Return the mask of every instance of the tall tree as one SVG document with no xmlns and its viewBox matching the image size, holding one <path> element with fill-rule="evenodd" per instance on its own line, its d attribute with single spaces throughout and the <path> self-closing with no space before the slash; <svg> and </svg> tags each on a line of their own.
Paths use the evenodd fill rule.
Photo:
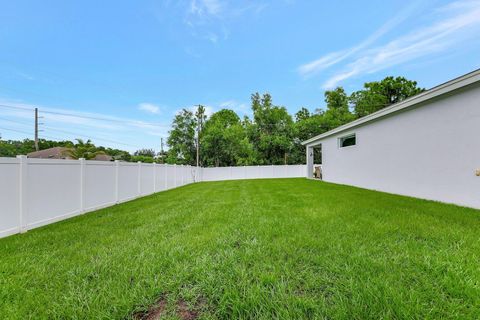
<svg viewBox="0 0 480 320">
<path fill-rule="evenodd" d="M 201 138 L 202 153 L 204 163 L 208 166 L 232 166 L 249 163 L 252 149 L 245 132 L 239 117 L 234 111 L 226 109 L 222 109 L 211 116 L 206 122 Z"/>
<path fill-rule="evenodd" d="M 322 133 L 326 132 L 328 129 L 325 122 L 324 113 L 321 109 L 314 113 L 310 113 L 307 109 L 303 108 L 294 116 L 296 120 L 294 126 L 294 137 L 293 141 L 294 145 L 291 155 L 289 163 L 294 164 L 298 164 L 305 163 L 306 160 L 305 155 L 305 147 L 300 143 Z M 315 158 L 319 159 L 317 154 Z"/>
<path fill-rule="evenodd" d="M 362 117 L 386 107 L 392 104 L 399 102 L 424 91 L 425 89 L 417 86 L 417 82 L 409 80 L 403 77 L 395 77 L 389 76 L 380 81 L 370 82 L 364 84 L 364 89 L 355 92 L 351 94 L 350 101 L 354 107 L 354 110 L 356 117 Z"/>
<path fill-rule="evenodd" d="M 193 112 L 183 108 L 180 112 L 175 115 L 172 125 L 172 129 L 169 132 L 169 136 L 166 143 L 169 145 L 168 155 L 166 161 L 170 163 L 195 165 L 195 157 L 196 153 L 195 142 L 195 135 L 196 121 Z"/>
<path fill-rule="evenodd" d="M 201 156 L 201 151 L 200 142 L 202 133 L 207 117 L 206 112 L 206 108 L 202 105 L 198 105 L 195 113 L 196 129 L 196 138 L 195 142 L 196 152 L 196 163 L 197 167 L 202 165 Z"/>
<path fill-rule="evenodd" d="M 349 108 L 349 98 L 348 96 L 342 87 L 337 87 L 336 89 L 325 92 L 325 102 L 327 106 L 326 110 L 323 116 L 323 122 L 322 131 L 324 132 L 330 130 L 347 123 L 355 119 Z"/>
<path fill-rule="evenodd" d="M 249 129 L 249 136 L 259 159 L 257 159 L 260 164 L 283 164 L 288 162 L 288 156 L 293 146 L 293 122 L 292 118 L 285 107 L 277 106 L 273 105 L 271 94 L 266 93 L 262 96 L 258 93 L 254 93 L 252 97 L 253 122 Z"/>
</svg>

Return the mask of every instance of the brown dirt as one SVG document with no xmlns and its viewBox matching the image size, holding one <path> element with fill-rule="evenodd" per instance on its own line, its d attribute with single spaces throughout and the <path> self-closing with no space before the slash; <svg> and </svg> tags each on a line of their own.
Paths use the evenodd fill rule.
<svg viewBox="0 0 480 320">
<path fill-rule="evenodd" d="M 177 315 L 183 320 L 193 320 L 197 319 L 199 315 L 198 311 L 194 310 L 189 310 L 188 306 L 184 300 L 179 300 L 177 303 Z"/>
<path fill-rule="evenodd" d="M 147 311 L 138 312 L 133 315 L 133 319 L 138 320 L 158 320 L 162 318 L 166 313 L 167 305 L 167 299 L 166 295 L 162 295 Z M 198 319 L 200 314 L 200 310 L 205 307 L 206 302 L 203 297 L 196 302 L 194 307 L 191 310 L 185 300 L 179 299 L 176 303 L 176 315 L 182 320 L 193 320 Z"/>
<path fill-rule="evenodd" d="M 164 313 L 166 309 L 167 302 L 166 297 L 162 295 L 147 311 L 144 311 L 138 312 L 133 315 L 133 319 L 138 320 L 157 320 L 161 318 L 161 317 Z"/>
</svg>

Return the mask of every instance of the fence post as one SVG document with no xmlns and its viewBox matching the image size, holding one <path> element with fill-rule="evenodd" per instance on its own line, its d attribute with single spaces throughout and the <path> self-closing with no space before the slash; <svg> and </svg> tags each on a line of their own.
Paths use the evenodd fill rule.
<svg viewBox="0 0 480 320">
<path fill-rule="evenodd" d="M 85 212 L 85 203 L 86 183 L 86 162 L 84 158 L 79 158 L 80 170 L 80 212 L 83 213 Z"/>
<path fill-rule="evenodd" d="M 138 182 L 137 187 L 138 185 L 137 191 L 139 198 L 141 195 L 141 168 L 142 162 L 140 161 L 136 162 L 138 163 Z"/>
<path fill-rule="evenodd" d="M 246 179 L 247 177 L 246 171 L 247 171 L 245 164 L 243 167 L 243 178 Z"/>
<path fill-rule="evenodd" d="M 185 167 L 182 163 L 181 168 L 181 184 L 183 187 L 184 183 L 184 175 Z"/>
<path fill-rule="evenodd" d="M 174 188 L 178 187 L 177 186 L 177 172 L 176 168 L 177 166 L 175 162 L 174 167 L 174 171 L 173 169 L 174 173 Z"/>
<path fill-rule="evenodd" d="M 18 155 L 17 158 L 19 161 L 19 193 L 19 229 L 20 233 L 25 233 L 27 230 L 27 210 L 28 210 L 27 206 L 27 202 L 28 168 L 27 156 L 23 155 Z"/>
<path fill-rule="evenodd" d="M 153 166 L 153 193 L 156 193 L 156 164 L 154 161 Z"/>
<path fill-rule="evenodd" d="M 168 188 L 168 170 L 169 166 L 165 164 L 163 164 L 164 169 L 165 183 L 165 190 L 169 189 Z"/>
<path fill-rule="evenodd" d="M 119 172 L 120 162 L 119 160 L 115 160 L 114 162 L 115 168 L 115 203 L 118 204 L 119 202 Z"/>
</svg>

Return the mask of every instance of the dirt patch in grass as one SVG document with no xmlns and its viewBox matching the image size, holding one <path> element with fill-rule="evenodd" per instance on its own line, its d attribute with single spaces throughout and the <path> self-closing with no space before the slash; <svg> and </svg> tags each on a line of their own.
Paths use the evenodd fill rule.
<svg viewBox="0 0 480 320">
<path fill-rule="evenodd" d="M 200 314 L 201 309 L 205 306 L 206 303 L 204 298 L 201 298 L 196 301 L 193 308 L 190 308 L 186 301 L 182 299 L 178 299 L 175 304 L 175 313 L 180 319 L 185 320 L 194 320 L 198 318 Z M 138 320 L 156 320 L 160 319 L 167 314 L 167 295 L 163 295 L 146 311 L 137 312 L 133 315 L 133 319 Z"/>
<path fill-rule="evenodd" d="M 199 313 L 196 309 L 196 308 L 192 310 L 189 309 L 187 304 L 184 300 L 180 299 L 177 303 L 177 314 L 181 320 L 193 320 L 198 318 L 199 314 Z"/>
<path fill-rule="evenodd" d="M 138 320 L 156 320 L 161 318 L 161 317 L 164 313 L 166 309 L 167 304 L 167 300 L 165 295 L 163 295 L 146 311 L 142 311 L 138 312 L 133 315 L 133 319 Z"/>
</svg>

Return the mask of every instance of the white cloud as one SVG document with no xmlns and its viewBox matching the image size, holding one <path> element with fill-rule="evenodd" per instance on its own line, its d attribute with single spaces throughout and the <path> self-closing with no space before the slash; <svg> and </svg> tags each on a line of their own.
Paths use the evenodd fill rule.
<svg viewBox="0 0 480 320">
<path fill-rule="evenodd" d="M 215 16 L 219 14 L 222 10 L 223 5 L 222 4 L 219 0 L 191 0 L 189 8 L 190 13 L 196 15 L 203 17 L 210 15 L 211 16 Z"/>
<path fill-rule="evenodd" d="M 221 0 L 189 0 L 185 8 L 184 22 L 190 29 L 192 36 L 212 42 L 213 44 L 217 44 L 220 40 L 224 40 L 228 39 L 230 34 L 229 27 L 233 22 L 241 20 L 245 15 L 259 15 L 268 5 L 263 1 L 257 1 L 249 0 L 236 3 L 231 1 Z"/>
<path fill-rule="evenodd" d="M 300 66 L 297 71 L 301 76 L 308 77 L 346 61 L 348 63 L 342 66 L 340 70 L 331 75 L 323 84 L 322 88 L 329 89 L 336 86 L 341 82 L 362 73 L 371 73 L 422 57 L 443 51 L 457 43 L 469 37 L 473 37 L 479 32 L 480 22 L 480 0 L 460 0 L 434 10 L 433 22 L 427 25 L 398 37 L 382 45 L 371 46 L 376 42 L 415 13 L 419 13 L 419 8 L 422 4 L 418 2 L 414 3 L 402 11 L 359 44 L 347 49 L 329 53 L 315 60 Z"/>
<path fill-rule="evenodd" d="M 150 103 L 141 103 L 138 105 L 138 109 L 149 113 L 156 114 L 160 114 L 160 112 L 161 108 L 157 105 Z"/>
<path fill-rule="evenodd" d="M 207 38 L 210 42 L 214 43 L 217 43 L 218 41 L 218 36 L 214 33 L 210 33 L 206 35 L 206 40 Z"/>
<path fill-rule="evenodd" d="M 300 66 L 297 71 L 303 76 L 307 77 L 315 74 L 348 58 L 356 53 L 372 44 L 409 17 L 419 8 L 420 4 L 419 2 L 413 2 L 408 6 L 407 6 L 391 19 L 384 24 L 372 34 L 359 44 L 347 49 L 329 53 L 313 61 Z"/>
<path fill-rule="evenodd" d="M 422 57 L 441 52 L 468 38 L 476 37 L 480 31 L 480 1 L 460 1 L 455 3 L 456 12 L 436 21 L 430 25 L 423 27 L 391 41 L 384 45 L 369 49 L 362 50 L 353 61 L 348 64 L 343 70 L 329 78 L 323 85 L 326 90 L 337 85 L 342 81 L 362 73 L 372 73 L 381 70 Z"/>
</svg>

